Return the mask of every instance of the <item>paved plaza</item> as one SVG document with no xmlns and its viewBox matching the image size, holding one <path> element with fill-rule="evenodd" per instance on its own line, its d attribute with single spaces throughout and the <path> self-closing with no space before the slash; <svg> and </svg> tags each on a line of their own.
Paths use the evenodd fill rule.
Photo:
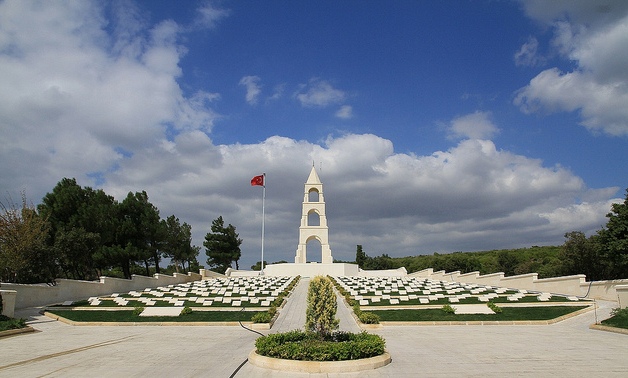
<svg viewBox="0 0 628 378">
<path fill-rule="evenodd" d="M 616 377 L 628 377 L 628 335 L 592 330 L 589 325 L 608 317 L 611 308 L 617 305 L 612 302 L 598 302 L 600 308 L 552 325 L 511 326 L 507 325 L 459 326 L 390 326 L 370 331 L 384 337 L 393 360 L 391 364 L 375 370 L 357 373 L 323 374 L 305 374 L 281 372 L 255 367 L 245 361 L 258 335 L 239 327 L 210 326 L 72 326 L 38 315 L 38 308 L 16 311 L 16 317 L 24 317 L 37 332 L 0 339 L 0 377 L 149 377 L 446 377 Z M 263 333 L 285 331 L 302 327 L 305 320 L 305 298 L 309 281 L 306 277 L 300 281 L 272 330 Z M 340 329 L 355 331 L 359 329 L 350 312 L 339 298 Z"/>
</svg>

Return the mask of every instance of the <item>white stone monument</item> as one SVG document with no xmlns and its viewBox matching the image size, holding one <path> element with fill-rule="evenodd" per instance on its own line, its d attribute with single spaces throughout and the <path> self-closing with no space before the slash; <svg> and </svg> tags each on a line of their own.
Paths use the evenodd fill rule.
<svg viewBox="0 0 628 378">
<path fill-rule="evenodd" d="M 325 212 L 325 205 L 323 191 L 323 186 L 321 182 L 314 166 L 313 165 L 309 176 L 304 186 L 304 199 L 302 205 L 302 211 L 301 224 L 299 230 L 299 243 L 296 252 L 295 263 L 299 264 L 308 262 L 306 254 L 308 242 L 314 239 L 320 242 L 322 252 L 321 264 L 329 264 L 333 263 L 333 259 L 329 245 L 327 220 Z M 318 218 L 318 222 L 309 223 L 313 220 L 309 218 Z"/>
</svg>

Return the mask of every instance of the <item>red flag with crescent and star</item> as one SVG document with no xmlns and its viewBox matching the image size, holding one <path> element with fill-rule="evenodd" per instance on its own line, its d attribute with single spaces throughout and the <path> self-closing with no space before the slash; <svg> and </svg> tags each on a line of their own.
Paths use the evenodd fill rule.
<svg viewBox="0 0 628 378">
<path fill-rule="evenodd" d="M 264 175 L 260 175 L 253 177 L 251 180 L 251 186 L 264 186 Z"/>
</svg>

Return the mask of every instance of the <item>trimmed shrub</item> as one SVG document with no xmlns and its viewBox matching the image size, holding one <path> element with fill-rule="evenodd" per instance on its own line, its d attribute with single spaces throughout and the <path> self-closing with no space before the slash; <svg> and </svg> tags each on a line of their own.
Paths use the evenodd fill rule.
<svg viewBox="0 0 628 378">
<path fill-rule="evenodd" d="M 379 324 L 380 322 L 380 317 L 377 315 L 371 312 L 361 312 L 359 316 L 358 317 L 361 322 L 365 324 Z"/>
<path fill-rule="evenodd" d="M 322 276 L 316 276 L 310 282 L 307 298 L 306 321 L 306 329 L 310 331 L 315 332 L 322 338 L 329 334 L 334 330 L 338 328 L 339 320 L 335 318 L 337 307 L 337 303 L 336 296 L 333 289 L 333 284 L 329 278 Z"/>
<path fill-rule="evenodd" d="M 143 307 L 137 306 L 139 307 L 135 307 L 133 311 L 133 315 L 138 316 L 144 311 L 144 307 Z"/>
<path fill-rule="evenodd" d="M 187 315 L 192 313 L 194 311 L 188 306 L 187 306 L 181 311 L 180 316 L 182 316 Z"/>
<path fill-rule="evenodd" d="M 444 311 L 446 313 L 451 314 L 455 314 L 456 310 L 456 309 L 451 306 L 447 304 L 445 304 L 444 306 L 443 304 L 442 311 Z"/>
<path fill-rule="evenodd" d="M 269 323 L 273 317 L 269 314 L 268 310 L 267 312 L 259 312 L 252 316 L 251 321 L 254 323 Z"/>
<path fill-rule="evenodd" d="M 385 353 L 385 340 L 379 336 L 362 332 L 357 334 L 346 332 L 331 332 L 321 339 L 317 333 L 297 330 L 284 333 L 272 334 L 258 338 L 255 344 L 258 354 L 269 357 L 295 360 L 318 361 L 333 361 L 352 360 L 377 356 Z"/>
<path fill-rule="evenodd" d="M 487 302 L 487 306 L 495 313 L 497 314 L 502 313 L 502 309 L 494 303 L 492 302 Z"/>
</svg>

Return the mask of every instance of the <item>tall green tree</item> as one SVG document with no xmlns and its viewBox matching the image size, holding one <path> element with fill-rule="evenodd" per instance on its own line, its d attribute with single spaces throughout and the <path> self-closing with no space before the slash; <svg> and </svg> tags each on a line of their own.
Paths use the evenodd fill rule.
<svg viewBox="0 0 628 378">
<path fill-rule="evenodd" d="M 602 279 L 604 275 L 605 265 L 600 258 L 600 245 L 598 241 L 599 237 L 592 236 L 588 239 L 583 232 L 577 231 L 573 231 L 565 234 L 566 240 L 559 254 L 562 264 L 562 274 L 568 275 L 579 274 L 585 274 L 589 280 L 597 280 Z"/>
<path fill-rule="evenodd" d="M 161 249 L 164 257 L 170 258 L 178 273 L 181 269 L 185 269 L 186 262 L 188 271 L 193 266 L 198 264 L 197 257 L 199 253 L 199 248 L 192 245 L 191 226 L 185 222 L 181 225 L 179 218 L 172 215 L 166 219 L 161 221 L 165 234 L 165 239 Z"/>
<path fill-rule="evenodd" d="M 64 178 L 53 188 L 52 192 L 46 194 L 38 208 L 41 214 L 47 218 L 50 224 L 50 235 L 48 242 L 50 249 L 56 254 L 59 267 L 65 277 L 76 279 L 94 279 L 100 276 L 101 270 L 111 265 L 111 261 L 104 258 L 103 247 L 110 247 L 116 244 L 116 235 L 119 229 L 117 202 L 103 191 L 79 186 L 75 179 Z"/>
<path fill-rule="evenodd" d="M 22 193 L 22 202 L 20 206 L 12 202 L 8 204 L 0 203 L 0 281 L 21 283 L 54 282 L 54 260 L 51 255 L 46 252 L 46 240 L 48 236 L 49 224 L 46 219 L 37 212 L 33 206 L 29 204 L 24 193 Z"/>
<path fill-rule="evenodd" d="M 206 248 L 207 262 L 209 268 L 223 274 L 235 261 L 236 269 L 239 269 L 238 261 L 241 256 L 241 252 L 240 247 L 242 240 L 236 232 L 236 228 L 231 224 L 225 227 L 223 218 L 220 216 L 212 222 L 211 232 L 207 233 L 203 244 Z"/>
<path fill-rule="evenodd" d="M 150 271 L 149 267 L 151 263 L 155 265 L 156 273 L 160 272 L 159 262 L 160 262 L 159 250 L 165 239 L 165 235 L 161 224 L 158 210 L 154 205 L 149 202 L 147 193 L 144 191 L 133 193 L 129 192 L 126 198 L 121 202 L 119 207 L 121 223 L 120 224 L 118 245 L 124 248 L 117 251 L 120 257 L 127 256 L 121 260 L 122 264 L 122 268 L 126 278 L 130 278 L 130 264 L 135 261 L 140 261 L 144 263 L 146 271 L 146 276 L 150 275 Z"/>
<path fill-rule="evenodd" d="M 337 310 L 337 299 L 333 289 L 333 284 L 330 279 L 324 276 L 317 276 L 312 278 L 309 285 L 307 297 L 306 320 L 306 329 L 310 331 L 318 333 L 321 339 L 326 335 L 337 329 L 340 321 L 335 317 Z"/>
<path fill-rule="evenodd" d="M 611 210 L 606 216 L 608 219 L 606 226 L 598 232 L 600 238 L 601 250 L 601 255 L 609 265 L 606 279 L 613 279 L 628 278 L 628 189 L 626 189 L 626 198 L 623 203 L 616 203 L 612 205 Z"/>
<path fill-rule="evenodd" d="M 366 254 L 363 250 L 362 245 L 357 245 L 356 250 L 356 263 L 360 268 L 364 269 L 367 258 Z"/>
</svg>

